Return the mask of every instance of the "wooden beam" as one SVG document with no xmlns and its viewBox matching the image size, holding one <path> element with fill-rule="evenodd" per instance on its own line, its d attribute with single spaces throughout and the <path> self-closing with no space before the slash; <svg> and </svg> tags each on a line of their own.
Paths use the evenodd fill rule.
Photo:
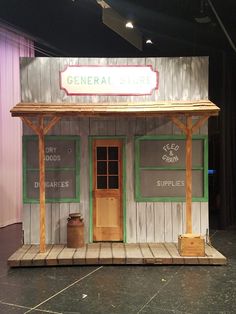
<svg viewBox="0 0 236 314">
<path fill-rule="evenodd" d="M 202 125 L 203 127 L 203 124 L 207 121 L 210 116 L 208 115 L 201 117 L 193 126 L 192 128 L 192 132 L 194 132 L 200 128 Z"/>
<path fill-rule="evenodd" d="M 31 120 L 26 117 L 21 117 L 22 121 L 37 134 L 39 135 L 40 134 L 40 130 L 39 127 L 34 124 Z"/>
<path fill-rule="evenodd" d="M 171 117 L 172 122 L 181 130 L 186 134 L 187 134 L 187 130 L 185 125 L 178 119 L 175 117 Z"/>
<path fill-rule="evenodd" d="M 187 117 L 187 124 L 186 143 L 186 233 L 192 233 L 192 116 L 188 116 L 190 117 Z"/>
<path fill-rule="evenodd" d="M 45 159 L 44 161 L 45 153 L 45 148 L 44 127 L 44 119 L 42 115 L 39 119 L 39 123 L 40 133 L 38 136 L 39 140 L 39 181 L 40 187 L 39 185 L 40 195 L 40 253 L 44 253 L 46 251 L 45 238 Z"/>
<path fill-rule="evenodd" d="M 45 125 L 44 131 L 44 135 L 46 135 L 51 128 L 62 118 L 60 117 L 56 116 L 52 118 L 47 125 L 46 127 Z"/>
</svg>

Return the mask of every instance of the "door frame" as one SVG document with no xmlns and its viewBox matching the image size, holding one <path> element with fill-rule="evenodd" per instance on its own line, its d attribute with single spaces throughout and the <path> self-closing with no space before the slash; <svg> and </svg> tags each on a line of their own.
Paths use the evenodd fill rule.
<svg viewBox="0 0 236 314">
<path fill-rule="evenodd" d="M 126 141 L 127 137 L 125 136 L 89 136 L 89 242 L 92 243 L 93 241 L 93 193 L 92 195 L 93 189 L 93 140 L 99 139 L 110 140 L 114 139 L 115 140 L 122 140 L 122 196 L 123 218 L 123 242 L 126 243 L 126 149 L 125 151 L 126 145 Z"/>
</svg>

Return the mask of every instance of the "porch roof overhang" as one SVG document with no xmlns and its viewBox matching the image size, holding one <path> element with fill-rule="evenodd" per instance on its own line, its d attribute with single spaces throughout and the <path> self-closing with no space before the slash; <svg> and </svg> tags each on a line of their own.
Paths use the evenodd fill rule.
<svg viewBox="0 0 236 314">
<path fill-rule="evenodd" d="M 131 102 L 88 103 L 56 103 L 20 102 L 10 110 L 12 117 L 48 116 L 83 116 L 90 117 L 109 116 L 142 117 L 150 117 L 162 115 L 169 116 L 189 115 L 194 116 L 206 115 L 211 116 L 218 115 L 220 108 L 210 101 L 208 100 L 199 100 L 195 101 L 175 101 Z"/>
</svg>

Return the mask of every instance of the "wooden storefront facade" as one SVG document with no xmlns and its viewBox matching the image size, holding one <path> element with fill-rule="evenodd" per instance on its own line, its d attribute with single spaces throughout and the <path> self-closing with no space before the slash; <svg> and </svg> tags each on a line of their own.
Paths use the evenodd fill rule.
<svg viewBox="0 0 236 314">
<path fill-rule="evenodd" d="M 80 212 L 84 218 L 85 230 L 85 243 L 100 241 L 118 241 L 126 243 L 152 243 L 177 242 L 179 235 L 187 232 L 199 234 L 206 238 L 209 232 L 207 167 L 208 162 L 207 121 L 210 116 L 218 114 L 219 109 L 208 100 L 208 57 L 186 57 L 182 58 L 21 58 L 21 102 L 12 109 L 12 115 L 21 117 L 24 122 L 23 151 L 24 193 L 23 216 L 24 244 L 40 244 L 40 206 L 37 199 L 40 182 L 38 175 L 37 143 L 38 137 L 42 147 L 41 162 L 45 158 L 46 185 L 45 244 L 66 244 L 67 220 L 69 213 Z M 60 72 L 70 65 L 112 66 L 127 66 L 151 66 L 153 70 L 158 72 L 158 87 L 148 95 L 69 95 L 60 87 Z M 191 169 L 189 181 L 194 184 L 187 193 L 186 168 Z M 72 159 L 63 156 L 63 147 L 67 147 L 66 154 L 73 154 Z M 49 185 L 53 183 L 54 191 L 50 197 Z M 190 151 L 185 149 L 186 141 Z M 74 186 L 71 194 L 69 186 Z M 193 147 L 193 158 L 184 157 L 192 155 Z M 107 169 L 104 173 L 104 164 Z"/>
</svg>

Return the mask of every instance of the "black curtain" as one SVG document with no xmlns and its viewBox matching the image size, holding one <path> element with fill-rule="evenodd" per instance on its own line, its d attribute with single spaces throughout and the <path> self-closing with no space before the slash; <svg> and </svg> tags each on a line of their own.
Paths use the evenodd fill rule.
<svg viewBox="0 0 236 314">
<path fill-rule="evenodd" d="M 224 229 L 236 223 L 236 200 L 235 181 L 236 169 L 235 165 L 236 161 L 236 136 L 235 132 L 236 128 L 235 124 L 236 110 L 236 54 L 231 54 L 223 52 L 210 57 L 209 86 L 209 98 L 220 107 L 221 110 L 218 118 L 210 118 L 209 125 L 209 130 L 210 152 L 209 159 L 210 167 L 216 168 L 216 172 L 213 176 L 212 180 L 210 188 L 210 218 L 213 211 L 217 217 L 217 227 Z"/>
</svg>

